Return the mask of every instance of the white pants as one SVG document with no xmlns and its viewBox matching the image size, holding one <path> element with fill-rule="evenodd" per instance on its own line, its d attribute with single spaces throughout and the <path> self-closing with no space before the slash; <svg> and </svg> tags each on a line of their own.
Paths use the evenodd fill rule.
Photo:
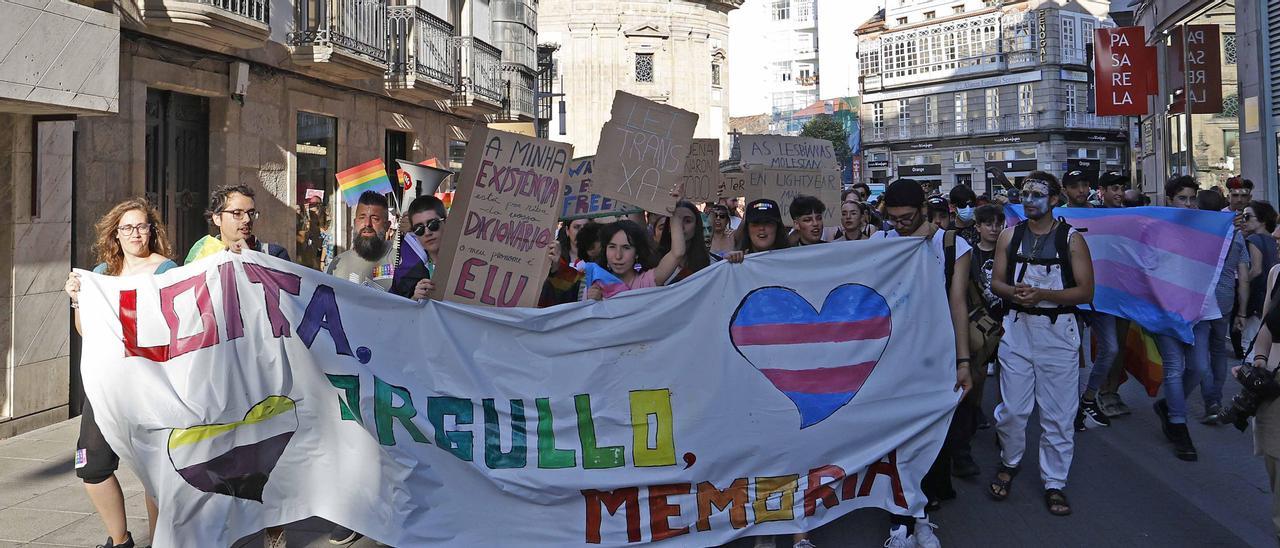
<svg viewBox="0 0 1280 548">
<path fill-rule="evenodd" d="M 1078 405 L 1079 359 L 1080 335 L 1076 318 L 1072 315 L 1059 315 L 1055 324 L 1049 317 L 1011 312 L 1004 320 L 1005 335 L 1001 340 L 999 353 L 1001 364 L 999 380 L 1003 402 L 995 409 L 996 429 L 1002 448 L 1002 463 L 1012 468 L 1020 465 L 1026 446 L 1026 425 L 1034 407 L 1039 406 L 1040 423 L 1043 433 L 1040 441 L 1039 458 L 1042 480 L 1046 489 L 1065 487 L 1073 453 L 1074 420 Z"/>
</svg>

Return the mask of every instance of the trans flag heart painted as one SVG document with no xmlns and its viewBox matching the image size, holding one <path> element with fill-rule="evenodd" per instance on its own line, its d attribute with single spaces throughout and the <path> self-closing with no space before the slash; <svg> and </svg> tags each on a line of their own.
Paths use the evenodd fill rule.
<svg viewBox="0 0 1280 548">
<path fill-rule="evenodd" d="M 851 401 L 873 371 L 887 347 L 892 328 L 892 314 L 885 298 L 869 287 L 858 284 L 846 284 L 837 287 L 828 294 L 820 312 L 793 290 L 781 287 L 767 287 L 754 290 L 744 298 L 731 320 L 730 335 L 735 349 L 793 402 L 801 416 L 801 428 L 817 424 Z"/>
</svg>

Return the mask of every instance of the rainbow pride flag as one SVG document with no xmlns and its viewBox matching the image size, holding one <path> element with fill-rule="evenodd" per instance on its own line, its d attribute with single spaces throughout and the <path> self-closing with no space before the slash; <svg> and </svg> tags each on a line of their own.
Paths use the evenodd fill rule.
<svg viewBox="0 0 1280 548">
<path fill-rule="evenodd" d="M 219 252 L 227 248 L 217 236 L 206 235 L 199 240 L 193 245 L 185 259 L 184 264 L 188 264 Z"/>
<path fill-rule="evenodd" d="M 1161 357 L 1152 334 L 1143 329 L 1135 323 L 1129 321 L 1129 327 L 1121 336 L 1121 357 L 1126 372 L 1140 382 L 1150 397 L 1156 397 L 1163 380 L 1163 366 Z"/>
<path fill-rule="evenodd" d="M 1194 344 L 1192 328 L 1198 321 L 1222 317 L 1214 293 L 1230 243 L 1233 215 L 1229 213 L 1165 207 L 1139 207 L 1135 208 L 1057 208 L 1052 212 L 1083 232 L 1093 261 L 1095 280 L 1094 309 L 1135 322 L 1149 332 L 1175 337 L 1187 344 Z M 1024 219 L 1022 206 L 1008 205 L 1005 212 L 1011 223 Z"/>
<path fill-rule="evenodd" d="M 392 184 L 381 159 L 374 159 L 340 172 L 336 176 L 342 196 L 348 206 L 353 207 L 358 203 L 359 196 L 367 191 L 374 191 L 383 194 L 391 193 L 393 189 Z"/>
</svg>

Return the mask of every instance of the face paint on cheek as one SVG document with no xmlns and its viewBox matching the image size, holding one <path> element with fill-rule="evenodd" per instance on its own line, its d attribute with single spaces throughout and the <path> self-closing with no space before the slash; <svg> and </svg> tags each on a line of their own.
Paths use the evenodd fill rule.
<svg viewBox="0 0 1280 548">
<path fill-rule="evenodd" d="M 1024 210 L 1028 210 L 1028 215 L 1032 214 L 1030 210 L 1034 209 L 1037 217 L 1041 216 L 1048 213 L 1049 203 L 1049 198 L 1047 196 L 1043 197 L 1029 199 L 1024 202 Z"/>
</svg>

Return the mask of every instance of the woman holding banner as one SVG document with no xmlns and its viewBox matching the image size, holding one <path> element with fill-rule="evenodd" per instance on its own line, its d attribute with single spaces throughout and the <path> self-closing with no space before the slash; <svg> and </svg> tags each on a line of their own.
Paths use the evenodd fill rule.
<svg viewBox="0 0 1280 548">
<path fill-rule="evenodd" d="M 737 231 L 735 251 L 727 254 L 726 259 L 732 263 L 741 263 L 747 254 L 756 252 L 788 248 L 789 244 L 778 204 L 770 199 L 759 199 L 747 204 L 744 222 L 746 229 Z"/>
<path fill-rule="evenodd" d="M 680 224 L 685 235 L 686 253 L 678 271 L 663 285 L 667 285 L 681 281 L 711 264 L 722 259 L 708 252 L 704 236 L 704 227 L 701 215 L 693 203 L 682 200 L 677 204 L 672 216 L 659 222 L 660 225 L 670 225 L 673 220 Z M 658 251 L 660 255 L 665 255 L 670 251 L 672 239 L 671 230 L 665 230 L 659 242 Z"/>
<path fill-rule="evenodd" d="M 172 254 L 166 230 L 159 213 L 144 198 L 134 198 L 115 205 L 95 226 L 95 254 L 99 262 L 93 273 L 116 276 L 148 275 L 159 274 L 177 266 L 170 258 Z M 95 510 L 100 514 L 109 535 L 104 548 L 132 548 L 136 543 L 127 528 L 124 495 L 114 472 L 118 468 L 119 458 L 112 450 L 95 422 L 93 409 L 87 398 L 83 404 L 80 431 L 74 462 L 77 476 L 82 479 Z M 80 287 L 79 275 L 72 272 L 63 288 L 71 300 L 77 332 L 81 332 L 78 299 Z M 152 538 L 159 509 L 148 492 L 145 498 Z"/>
</svg>

